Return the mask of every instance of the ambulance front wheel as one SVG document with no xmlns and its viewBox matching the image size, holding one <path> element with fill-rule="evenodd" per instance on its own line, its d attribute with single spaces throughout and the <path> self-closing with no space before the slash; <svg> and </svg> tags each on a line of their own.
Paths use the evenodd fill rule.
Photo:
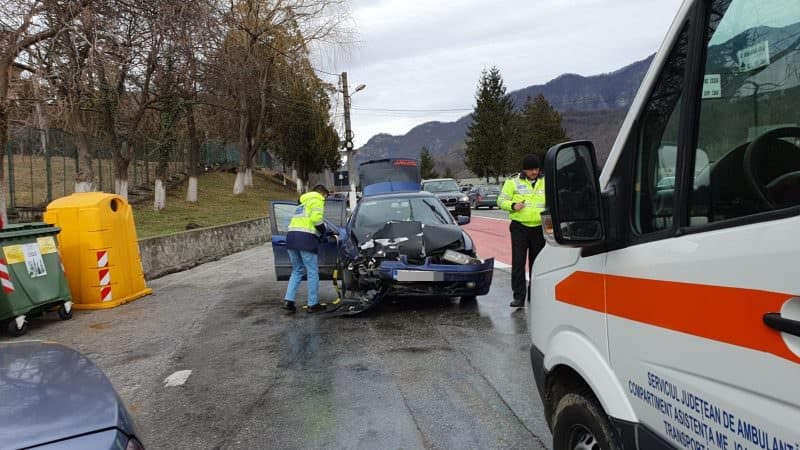
<svg viewBox="0 0 800 450">
<path fill-rule="evenodd" d="M 28 326 L 27 321 L 23 320 L 21 326 L 18 325 L 18 320 L 12 319 L 7 322 L 7 332 L 9 336 L 14 337 L 18 337 L 24 335 L 28 330 Z"/>
<path fill-rule="evenodd" d="M 589 393 L 568 393 L 559 400 L 553 416 L 553 450 L 621 450 L 622 448 L 617 434 L 604 411 L 595 398 Z"/>
</svg>

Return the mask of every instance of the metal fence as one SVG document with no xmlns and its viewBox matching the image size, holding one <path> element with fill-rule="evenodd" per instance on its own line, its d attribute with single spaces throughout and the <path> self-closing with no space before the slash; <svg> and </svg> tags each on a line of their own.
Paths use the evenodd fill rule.
<svg viewBox="0 0 800 450">
<path fill-rule="evenodd" d="M 46 138 L 41 130 L 29 127 L 16 127 L 11 129 L 4 162 L 4 187 L 10 216 L 30 210 L 41 210 L 54 199 L 74 193 L 75 177 L 80 165 L 73 137 L 61 130 L 53 129 L 46 130 Z M 158 164 L 156 142 L 147 142 L 142 150 L 138 148 L 128 168 L 129 192 L 132 196 L 143 195 L 151 190 Z M 94 181 L 97 191 L 113 192 L 115 181 L 115 164 L 114 153 L 107 143 L 97 139 L 92 139 Z M 169 157 L 167 176 L 170 180 L 185 175 L 187 168 L 187 146 L 180 143 L 171 153 Z"/>
<path fill-rule="evenodd" d="M 4 186 L 9 216 L 13 219 L 36 219 L 52 200 L 73 193 L 76 173 L 80 166 L 73 136 L 59 129 L 48 129 L 44 140 L 42 130 L 32 127 L 11 127 L 4 163 Z M 158 149 L 156 140 L 145 141 L 144 147 L 136 150 L 128 169 L 129 199 L 134 202 L 150 199 L 158 165 Z M 108 142 L 100 139 L 92 139 L 90 143 L 94 156 L 92 163 L 96 190 L 106 192 L 114 192 L 115 178 L 115 162 L 114 153 Z M 210 140 L 202 143 L 200 164 L 207 168 L 232 168 L 239 164 L 239 150 L 236 144 Z M 188 143 L 179 141 L 168 157 L 167 183 L 181 182 L 188 172 Z M 263 167 L 272 167 L 273 163 L 268 152 L 259 152 L 257 164 Z"/>
</svg>

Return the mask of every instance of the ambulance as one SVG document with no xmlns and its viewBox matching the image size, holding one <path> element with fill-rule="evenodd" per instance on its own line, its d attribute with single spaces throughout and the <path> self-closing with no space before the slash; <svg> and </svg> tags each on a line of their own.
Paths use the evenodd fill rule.
<svg viewBox="0 0 800 450">
<path fill-rule="evenodd" d="M 800 0 L 692 0 L 684 2 L 638 93 L 601 173 L 591 141 L 563 143 L 549 150 L 545 159 L 547 210 L 542 219 L 549 244 L 535 261 L 530 310 L 531 354 L 534 377 L 544 405 L 556 450 L 623 449 L 800 450 Z"/>
</svg>

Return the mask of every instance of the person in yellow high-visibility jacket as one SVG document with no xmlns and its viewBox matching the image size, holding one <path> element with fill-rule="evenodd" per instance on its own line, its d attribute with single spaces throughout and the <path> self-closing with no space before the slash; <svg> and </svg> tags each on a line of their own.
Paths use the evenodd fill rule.
<svg viewBox="0 0 800 450">
<path fill-rule="evenodd" d="M 512 282 L 513 300 L 509 306 L 517 308 L 524 306 L 528 291 L 525 282 L 526 267 L 529 274 L 536 257 L 543 248 L 545 244 L 542 228 L 541 213 L 546 207 L 544 178 L 540 176 L 540 161 L 537 155 L 530 154 L 524 157 L 522 172 L 506 180 L 497 201 L 497 205 L 503 210 L 509 212 L 512 247 Z"/>
<path fill-rule="evenodd" d="M 307 312 L 311 313 L 323 310 L 325 308 L 319 304 L 318 293 L 319 284 L 318 249 L 321 236 L 325 234 L 324 214 L 325 199 L 329 192 L 323 185 L 316 185 L 313 190 L 301 196 L 299 204 L 290 221 L 287 236 L 287 248 L 293 269 L 284 299 L 283 309 L 291 313 L 296 311 L 295 302 L 296 294 L 304 276 L 306 277 L 308 285 L 308 293 Z"/>
</svg>

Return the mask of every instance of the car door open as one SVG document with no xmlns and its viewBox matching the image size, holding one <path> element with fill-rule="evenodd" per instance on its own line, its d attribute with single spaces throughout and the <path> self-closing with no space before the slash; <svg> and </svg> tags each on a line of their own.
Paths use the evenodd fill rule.
<svg viewBox="0 0 800 450">
<path fill-rule="evenodd" d="M 289 223 L 297 208 L 297 203 L 289 201 L 273 201 L 271 205 L 271 216 L 270 220 L 271 234 L 271 244 L 273 249 L 275 274 L 278 281 L 286 281 L 291 277 L 292 268 L 287 249 L 287 236 Z M 333 273 L 337 266 L 338 258 L 338 240 L 325 238 L 321 239 L 318 262 L 321 280 L 329 280 L 333 278 Z M 339 199 L 327 199 L 325 205 L 325 219 L 328 230 L 337 235 L 341 235 L 345 221 L 346 202 Z"/>
</svg>

